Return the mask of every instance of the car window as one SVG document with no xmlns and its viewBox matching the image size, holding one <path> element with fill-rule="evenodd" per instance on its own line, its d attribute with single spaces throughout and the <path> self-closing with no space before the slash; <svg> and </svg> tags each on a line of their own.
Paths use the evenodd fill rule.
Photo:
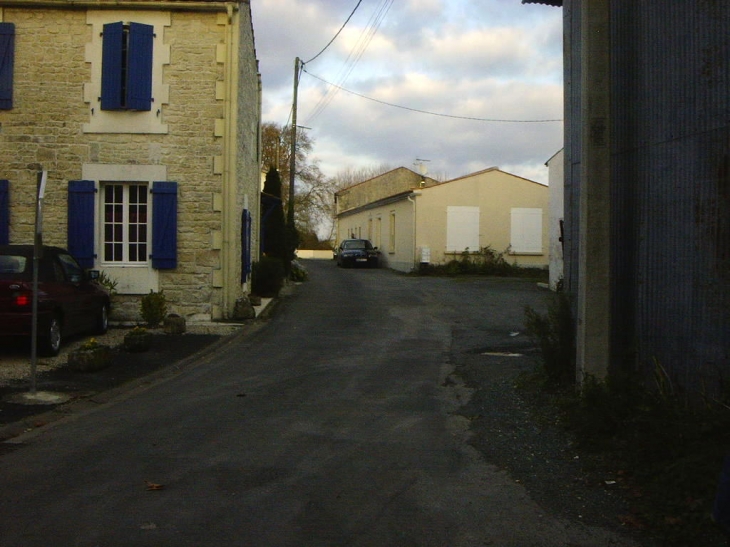
<svg viewBox="0 0 730 547">
<path fill-rule="evenodd" d="M 27 259 L 25 256 L 15 255 L 0 255 L 0 275 L 22 274 L 26 270 Z"/>
<path fill-rule="evenodd" d="M 373 247 L 368 240 L 351 240 L 353 241 L 348 241 L 344 243 L 344 249 L 370 249 Z"/>
<path fill-rule="evenodd" d="M 64 254 L 59 254 L 58 259 L 64 272 L 66 279 L 67 280 L 73 283 L 80 283 L 83 279 L 83 270 L 70 255 Z"/>
</svg>

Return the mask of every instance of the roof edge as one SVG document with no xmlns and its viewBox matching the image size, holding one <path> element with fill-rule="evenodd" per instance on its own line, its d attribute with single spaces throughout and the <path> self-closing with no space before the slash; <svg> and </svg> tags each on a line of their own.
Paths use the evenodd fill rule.
<svg viewBox="0 0 730 547">
<path fill-rule="evenodd" d="M 522 4 L 539 4 L 557 7 L 563 7 L 563 0 L 522 0 Z"/>
</svg>

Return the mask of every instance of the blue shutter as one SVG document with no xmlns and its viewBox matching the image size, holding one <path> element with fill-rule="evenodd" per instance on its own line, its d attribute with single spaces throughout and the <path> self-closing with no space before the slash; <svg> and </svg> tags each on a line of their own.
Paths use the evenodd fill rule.
<svg viewBox="0 0 730 547">
<path fill-rule="evenodd" d="M 9 205 L 9 180 L 0 180 L 0 245 L 5 245 L 9 244 L 9 220 L 10 216 Z"/>
<path fill-rule="evenodd" d="M 95 182 L 86 180 L 69 181 L 68 194 L 68 228 L 67 235 L 69 252 L 83 268 L 92 268 L 94 264 L 94 206 Z"/>
<path fill-rule="evenodd" d="M 123 58 L 122 53 L 124 37 L 123 22 L 104 24 L 103 29 L 102 62 L 101 105 L 101 110 L 118 110 L 124 108 L 122 89 L 122 80 Z"/>
<path fill-rule="evenodd" d="M 251 272 L 251 231 L 252 220 L 250 210 L 244 209 L 242 213 L 241 232 L 241 258 L 242 264 L 241 283 L 245 283 L 248 276 Z"/>
<path fill-rule="evenodd" d="M 13 89 L 14 50 L 15 27 L 13 23 L 0 23 L 0 109 L 12 109 Z"/>
<path fill-rule="evenodd" d="M 145 111 L 151 110 L 152 100 L 152 65 L 154 30 L 154 26 L 135 23 L 130 23 L 129 32 L 129 40 L 126 107 L 130 109 Z"/>
<path fill-rule="evenodd" d="M 172 269 L 177 267 L 177 182 L 154 182 L 152 190 L 153 201 L 152 236 L 152 267 L 159 269 Z"/>
</svg>

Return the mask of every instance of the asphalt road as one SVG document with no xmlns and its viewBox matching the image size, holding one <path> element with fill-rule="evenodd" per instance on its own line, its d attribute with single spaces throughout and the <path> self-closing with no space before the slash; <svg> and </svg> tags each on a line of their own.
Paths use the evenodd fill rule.
<svg viewBox="0 0 730 547">
<path fill-rule="evenodd" d="M 74 416 L 13 440 L 15 448 L 0 455 L 0 546 L 110 547 L 115 546 L 430 546 L 579 547 L 633 545 L 610 531 L 553 515 L 531 499 L 526 489 L 505 472 L 486 462 L 467 442 L 469 420 L 454 412 L 467 401 L 470 393 L 453 378 L 454 333 L 477 332 L 490 335 L 494 346 L 521 328 L 524 305 L 542 306 L 542 290 L 524 281 L 492 279 L 467 280 L 407 277 L 385 270 L 341 270 L 330 261 L 307 262 L 312 278 L 284 300 L 268 324 L 254 333 L 234 339 L 183 372 L 134 391 L 94 411 Z"/>
</svg>

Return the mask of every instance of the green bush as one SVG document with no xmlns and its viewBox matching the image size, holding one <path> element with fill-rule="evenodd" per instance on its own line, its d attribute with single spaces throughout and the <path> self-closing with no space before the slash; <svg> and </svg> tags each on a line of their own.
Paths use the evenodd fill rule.
<svg viewBox="0 0 730 547">
<path fill-rule="evenodd" d="M 142 297 L 141 301 L 140 310 L 141 315 L 146 324 L 151 328 L 156 328 L 161 324 L 167 314 L 167 303 L 163 291 L 158 292 L 150 291 L 150 293 Z"/>
<path fill-rule="evenodd" d="M 96 282 L 103 287 L 109 292 L 110 296 L 113 296 L 117 294 L 116 288 L 118 284 L 118 281 L 112 278 L 107 274 L 103 271 L 100 271 Z"/>
<path fill-rule="evenodd" d="M 281 289 L 285 278 L 285 271 L 283 263 L 279 258 L 269 257 L 261 257 L 260 262 L 255 262 L 252 266 L 252 292 L 258 296 L 267 297 L 276 297 Z"/>
<path fill-rule="evenodd" d="M 308 274 L 306 269 L 297 261 L 292 261 L 291 264 L 290 279 L 295 282 L 302 282 L 308 280 Z"/>
<path fill-rule="evenodd" d="M 550 381 L 560 384 L 571 383 L 575 382 L 575 335 L 570 300 L 564 292 L 557 292 L 548 306 L 547 314 L 540 314 L 529 306 L 525 308 L 525 326 L 528 333 L 536 340 L 540 349 L 544 371 Z"/>
<path fill-rule="evenodd" d="M 503 252 L 497 252 L 488 245 L 476 251 L 465 250 L 459 255 L 452 258 L 441 264 L 421 264 L 417 272 L 422 275 L 445 275 L 449 276 L 474 275 L 516 277 L 528 277 L 547 280 L 547 270 L 540 268 L 522 267 L 509 263 L 505 258 L 505 254 L 509 252 L 509 248 Z"/>
</svg>

